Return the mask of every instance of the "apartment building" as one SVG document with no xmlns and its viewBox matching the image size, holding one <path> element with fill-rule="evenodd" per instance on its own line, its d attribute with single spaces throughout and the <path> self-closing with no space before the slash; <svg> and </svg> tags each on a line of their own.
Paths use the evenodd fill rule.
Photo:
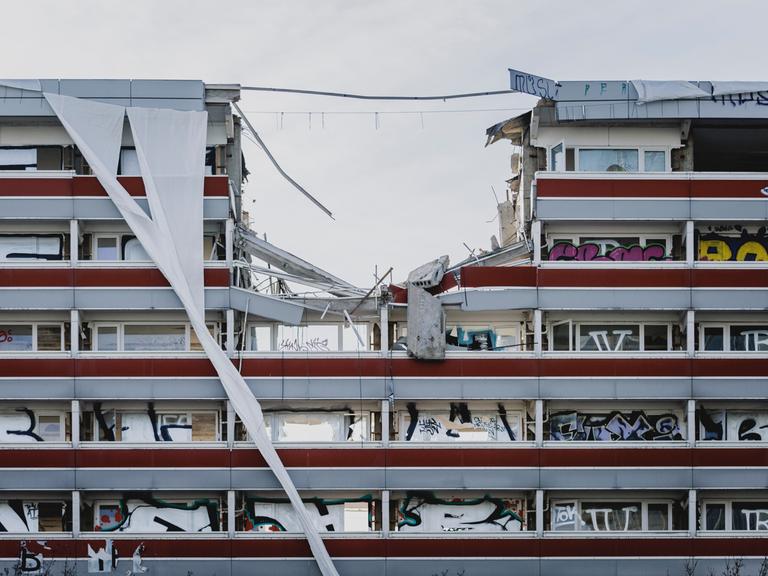
<svg viewBox="0 0 768 576">
<path fill-rule="evenodd" d="M 442 258 L 413 273 L 405 284 L 361 290 L 266 242 L 247 227 L 240 202 L 243 173 L 238 86 L 188 81 L 98 80 L 0 81 L 0 568 L 21 573 L 292 574 L 318 574 L 299 516 L 236 411 L 180 299 L 104 187 L 43 92 L 136 108 L 208 111 L 202 221 L 206 327 L 261 404 L 266 429 L 340 575 L 677 574 L 721 569 L 728 558 L 755 569 L 768 553 L 767 383 L 768 369 L 768 179 L 764 160 L 768 147 L 768 91 L 738 83 L 563 82 L 555 85 L 524 81 L 541 100 L 531 111 L 489 128 L 489 141 L 506 140 L 513 145 L 508 198 L 500 207 L 501 246 L 453 267 Z M 139 206 L 150 211 L 144 159 L 126 126 L 119 151 L 118 180 Z M 299 296 L 283 288 L 295 280 L 324 289 L 327 296 Z"/>
</svg>

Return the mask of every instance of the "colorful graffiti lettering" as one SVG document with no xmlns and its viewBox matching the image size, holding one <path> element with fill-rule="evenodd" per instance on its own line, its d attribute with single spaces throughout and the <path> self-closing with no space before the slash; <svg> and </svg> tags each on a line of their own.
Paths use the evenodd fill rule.
<svg viewBox="0 0 768 576">
<path fill-rule="evenodd" d="M 525 525 L 524 514 L 524 502 L 520 500 L 512 500 L 485 495 L 481 498 L 470 499 L 454 498 L 440 498 L 429 492 L 408 492 L 398 507 L 397 529 L 400 531 L 443 532 L 472 531 L 486 532 L 507 531 L 521 531 Z"/>
<path fill-rule="evenodd" d="M 699 234 L 697 230 L 698 259 L 704 261 L 768 261 L 768 240 L 765 227 L 761 227 L 756 234 L 750 234 L 746 229 L 742 229 L 740 236 L 725 236 L 712 232 L 705 234 Z"/>
<path fill-rule="evenodd" d="M 132 495 L 121 498 L 117 505 L 102 504 L 97 507 L 98 515 L 93 530 L 104 532 L 207 532 L 220 530 L 219 507 L 218 502 L 208 499 L 199 499 L 186 503 L 171 503 L 160 500 L 148 495 Z"/>
<path fill-rule="evenodd" d="M 671 413 L 650 416 L 643 411 L 633 411 L 627 414 L 616 411 L 605 413 L 584 413 L 573 411 L 551 413 L 549 420 L 550 439 L 560 441 L 651 441 L 680 440 L 684 439 L 678 416 Z"/>
<path fill-rule="evenodd" d="M 608 247 L 605 242 L 598 243 L 590 242 L 577 245 L 569 242 L 556 242 L 549 252 L 548 260 L 553 261 L 656 261 L 669 259 L 666 254 L 666 248 L 659 244 L 653 244 L 643 247 L 639 245 Z"/>
</svg>

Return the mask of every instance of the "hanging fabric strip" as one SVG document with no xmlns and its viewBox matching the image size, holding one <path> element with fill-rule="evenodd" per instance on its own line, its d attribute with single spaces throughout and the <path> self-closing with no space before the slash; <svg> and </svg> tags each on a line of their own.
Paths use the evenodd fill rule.
<svg viewBox="0 0 768 576">
<path fill-rule="evenodd" d="M 128 114 L 151 213 L 151 219 L 117 181 L 116 174 L 125 108 L 118 106 L 45 93 L 46 98 L 70 136 L 84 155 L 94 173 L 147 253 L 165 276 L 184 307 L 203 349 L 215 368 L 229 399 L 261 454 L 287 494 L 306 536 L 314 557 L 323 576 L 339 576 L 312 520 L 267 434 L 260 405 L 240 374 L 207 329 L 204 318 L 202 245 L 203 161 L 207 116 L 206 112 L 185 112 L 128 108 Z"/>
</svg>

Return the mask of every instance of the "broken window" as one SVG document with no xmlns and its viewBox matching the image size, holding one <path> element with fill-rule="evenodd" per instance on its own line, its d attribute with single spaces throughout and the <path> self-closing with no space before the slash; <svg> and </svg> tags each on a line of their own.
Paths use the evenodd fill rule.
<svg viewBox="0 0 768 576">
<path fill-rule="evenodd" d="M 33 171 L 37 170 L 37 148 L 13 148 L 5 147 L 0 149 L 0 170 L 17 171 Z"/>
<path fill-rule="evenodd" d="M 600 149 L 578 148 L 578 169 L 581 171 L 604 172 L 637 172 L 639 169 L 639 157 L 637 149 Z"/>
<path fill-rule="evenodd" d="M 66 416 L 64 412 L 44 411 L 23 407 L 10 410 L 6 409 L 0 412 L 0 443 L 62 442 L 66 440 Z"/>
<path fill-rule="evenodd" d="M 759 532 L 768 531 L 768 501 L 760 500 L 744 500 L 710 501 L 703 501 L 704 529 L 712 531 L 742 531 Z"/>
<path fill-rule="evenodd" d="M 359 497 L 340 497 L 326 498 L 322 497 L 304 498 L 304 504 L 316 529 L 321 532 L 371 532 L 374 528 L 376 512 L 379 503 L 370 493 Z M 273 533 L 288 532 L 286 533 L 303 532 L 291 504 L 284 498 L 246 497 L 243 505 L 244 515 L 241 529 L 247 531 Z"/>
<path fill-rule="evenodd" d="M 629 261 L 634 262 L 672 260 L 672 253 L 674 234 L 640 234 L 636 235 L 602 234 L 577 235 L 567 234 L 554 234 L 547 237 L 547 259 L 551 261 Z"/>
<path fill-rule="evenodd" d="M 526 501 L 522 498 L 504 494 L 487 494 L 477 497 L 462 495 L 443 495 L 421 492 L 410 492 L 397 501 L 396 527 L 399 532 L 423 532 L 430 533 L 453 532 L 517 532 L 526 530 Z"/>
<path fill-rule="evenodd" d="M 698 412 L 699 430 L 699 439 L 706 441 L 723 441 L 738 442 L 742 441 L 759 442 L 768 442 L 768 411 L 757 409 L 714 409 L 701 407 Z"/>
<path fill-rule="evenodd" d="M 466 403 L 450 403 L 450 410 L 419 410 L 418 405 L 411 403 L 407 409 L 399 412 L 399 440 L 413 442 L 509 442 L 523 439 L 522 421 L 522 411 L 509 411 L 501 409 L 497 411 L 471 411 Z"/>
<path fill-rule="evenodd" d="M 90 503 L 86 501 L 86 511 L 89 507 L 93 512 L 93 529 L 102 532 L 128 532 L 151 533 L 178 532 L 215 532 L 221 530 L 221 508 L 219 498 L 202 497 L 198 498 L 162 498 L 153 494 L 140 497 L 123 498 L 118 500 L 103 500 Z"/>
<path fill-rule="evenodd" d="M 0 500 L 0 531 L 14 533 L 61 532 L 71 530 L 71 510 L 68 502 L 62 501 L 30 501 L 18 499 Z"/>
<path fill-rule="evenodd" d="M 449 325 L 446 329 L 446 340 L 447 350 L 495 351 L 510 352 L 522 351 L 525 349 L 523 335 L 524 325 L 520 322 L 515 323 L 491 323 L 483 325 Z"/>
<path fill-rule="evenodd" d="M 717 324 L 701 323 L 699 327 L 699 349 L 705 351 L 742 352 L 768 352 L 768 324 Z"/>
<path fill-rule="evenodd" d="M 0 235 L 0 260 L 63 260 L 63 252 L 64 234 L 28 235 L 23 235 Z"/>
<path fill-rule="evenodd" d="M 134 443 L 174 442 L 215 442 L 220 440 L 218 411 L 158 409 L 147 407 L 143 409 L 102 409 L 96 406 L 93 412 L 88 412 L 89 416 L 88 421 L 94 430 L 88 434 L 88 438 L 96 438 L 100 441 L 112 441 Z"/>
</svg>

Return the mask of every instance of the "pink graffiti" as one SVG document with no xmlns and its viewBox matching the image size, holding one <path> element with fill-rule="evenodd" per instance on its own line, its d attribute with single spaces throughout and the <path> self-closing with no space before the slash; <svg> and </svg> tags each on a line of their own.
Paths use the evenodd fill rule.
<svg viewBox="0 0 768 576">
<path fill-rule="evenodd" d="M 578 246 L 568 242 L 557 242 L 549 252 L 549 261 L 566 261 L 570 260 L 585 261 L 650 261 L 666 259 L 665 248 L 660 245 L 651 245 L 644 248 L 638 245 L 612 248 L 602 255 L 600 245 L 593 243 L 585 243 Z"/>
</svg>

